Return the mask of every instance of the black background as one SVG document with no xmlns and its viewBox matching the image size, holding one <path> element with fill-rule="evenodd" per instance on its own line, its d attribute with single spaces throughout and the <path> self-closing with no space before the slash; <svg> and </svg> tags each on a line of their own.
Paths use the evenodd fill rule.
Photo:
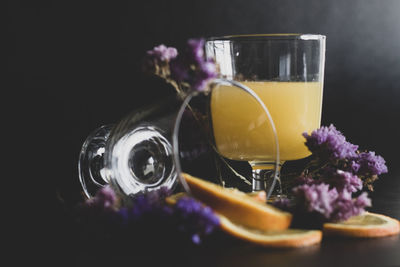
<svg viewBox="0 0 400 267">
<path fill-rule="evenodd" d="M 29 143 L 20 149 L 13 146 L 11 154 L 18 164 L 12 178 L 21 188 L 31 181 L 35 192 L 32 197 L 40 199 L 54 229 L 54 234 L 58 231 L 69 233 L 60 222 L 64 220 L 65 212 L 81 200 L 77 171 L 77 159 L 82 142 L 91 131 L 101 125 L 114 122 L 133 109 L 159 98 L 163 93 L 160 88 L 149 85 L 141 73 L 140 64 L 145 51 L 161 43 L 179 47 L 189 38 L 237 34 L 298 32 L 323 34 L 327 36 L 327 48 L 322 125 L 328 125 L 332 123 L 347 136 L 348 140 L 364 149 L 375 151 L 386 159 L 390 173 L 377 182 L 377 193 L 389 189 L 398 179 L 398 151 L 400 147 L 400 84 L 398 79 L 400 72 L 400 1 L 394 0 L 339 0 L 333 1 L 307 0 L 246 0 L 158 1 L 154 0 L 138 1 L 8 1 L 7 32 L 7 77 L 11 83 L 4 89 L 16 99 L 9 128 L 22 127 L 15 131 L 16 143 Z M 29 170 L 28 174 L 22 174 L 21 170 Z M 25 164 L 21 164 L 21 155 Z"/>
</svg>

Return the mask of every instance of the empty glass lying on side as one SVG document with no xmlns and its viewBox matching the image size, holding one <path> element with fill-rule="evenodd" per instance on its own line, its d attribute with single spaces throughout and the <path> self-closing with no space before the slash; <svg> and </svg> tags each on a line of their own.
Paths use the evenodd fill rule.
<svg viewBox="0 0 400 267">
<path fill-rule="evenodd" d="M 241 161 L 235 161 L 225 157 L 227 151 L 240 157 L 253 147 L 252 140 L 257 140 L 258 151 L 267 152 L 275 159 L 275 170 L 278 175 L 279 146 L 274 124 L 266 106 L 251 89 L 237 82 L 221 79 L 211 82 L 208 91 L 193 91 L 183 97 L 179 93 L 151 106 L 134 111 L 120 120 L 117 124 L 102 126 L 89 135 L 83 145 L 79 156 L 79 179 L 86 195 L 89 199 L 102 187 L 109 184 L 122 196 L 133 196 L 164 187 L 174 191 L 179 185 L 181 190 L 191 192 L 180 173 L 184 172 L 226 187 L 233 187 L 245 192 L 253 192 L 256 184 L 266 182 L 253 179 L 249 166 Z M 229 89 L 232 94 L 223 96 L 233 95 L 244 101 L 233 102 L 238 111 L 236 117 L 228 116 L 229 108 L 220 105 L 218 99 L 223 91 Z M 224 135 L 224 128 L 228 123 L 231 132 Z M 268 187 L 267 197 L 271 194 L 274 184 Z M 252 110 L 248 111 L 250 105 Z"/>
</svg>

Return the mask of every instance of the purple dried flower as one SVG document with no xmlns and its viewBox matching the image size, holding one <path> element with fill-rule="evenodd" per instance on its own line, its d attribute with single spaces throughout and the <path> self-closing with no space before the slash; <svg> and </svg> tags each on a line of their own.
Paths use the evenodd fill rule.
<svg viewBox="0 0 400 267">
<path fill-rule="evenodd" d="M 388 171 L 385 160 L 380 156 L 371 151 L 372 152 L 365 152 L 359 153 L 355 160 L 353 164 L 357 164 L 359 166 L 357 171 L 355 172 L 361 175 L 379 175 L 383 173 L 387 173 Z"/>
<path fill-rule="evenodd" d="M 370 206 L 371 202 L 366 193 L 361 194 L 358 198 L 352 199 L 352 193 L 344 189 L 338 192 L 336 188 L 331 188 L 328 184 L 322 183 L 321 184 L 305 185 L 295 187 L 293 190 L 295 197 L 296 206 L 292 209 L 300 216 L 308 217 L 304 212 L 310 214 L 317 213 L 322 215 L 325 221 L 342 221 L 364 212 L 365 207 Z"/>
<path fill-rule="evenodd" d="M 294 193 L 298 203 L 304 206 L 305 210 L 309 212 L 316 212 L 322 214 L 326 219 L 330 218 L 332 213 L 334 210 L 332 204 L 338 197 L 338 193 L 335 188 L 331 189 L 328 184 L 322 183 L 318 185 L 312 184 L 314 185 L 304 185 L 293 188 L 293 193 Z"/>
<path fill-rule="evenodd" d="M 175 230 L 184 235 L 189 235 L 193 243 L 198 244 L 201 242 L 201 237 L 210 234 L 219 224 L 219 220 L 211 208 L 203 205 L 199 202 L 192 198 L 185 197 L 178 200 L 175 206 L 170 206 L 165 203 L 165 198 L 171 193 L 165 188 L 152 191 L 137 197 L 133 200 L 132 207 L 128 208 L 123 208 L 118 211 L 122 224 L 128 227 L 127 229 L 138 235 L 144 236 L 144 238 L 151 236 L 167 236 L 169 232 Z"/>
<path fill-rule="evenodd" d="M 295 178 L 294 184 L 297 185 L 303 185 L 305 184 L 310 185 L 315 184 L 319 184 L 319 181 L 316 180 L 312 178 L 313 177 L 309 174 L 306 174 L 302 173 L 299 177 Z"/>
<path fill-rule="evenodd" d="M 189 39 L 187 43 L 187 46 L 188 48 L 186 52 L 187 52 L 187 57 L 189 61 L 199 63 L 197 64 L 201 64 L 204 60 L 204 48 L 205 40 L 203 39 Z"/>
<path fill-rule="evenodd" d="M 373 152 L 364 152 L 360 153 L 357 146 L 347 142 L 343 134 L 339 132 L 332 124 L 328 127 L 322 127 L 314 131 L 309 136 L 306 132 L 302 134 L 306 139 L 306 144 L 309 149 L 314 155 L 312 159 L 294 182 L 293 194 L 293 198 L 290 202 L 276 203 L 278 207 L 282 206 L 286 210 L 294 214 L 294 224 L 298 226 L 308 227 L 311 225 L 319 227 L 326 221 L 342 221 L 364 212 L 365 208 L 371 205 L 371 201 L 368 197 L 367 193 L 363 193 L 354 198 L 351 194 L 362 190 L 363 186 L 367 187 L 372 191 L 372 183 L 377 179 L 379 174 L 387 172 L 387 168 L 384 159 Z"/>
<path fill-rule="evenodd" d="M 290 211 L 292 207 L 293 204 L 288 198 L 282 197 L 278 198 L 271 204 L 274 206 L 279 209 L 286 211 Z"/>
<path fill-rule="evenodd" d="M 151 50 L 147 51 L 147 55 L 151 58 L 162 62 L 169 61 L 177 57 L 178 55 L 176 48 L 172 47 L 166 47 L 166 46 L 162 44 L 160 45 L 155 47 Z"/>
<path fill-rule="evenodd" d="M 146 200 L 149 204 L 150 205 L 160 205 L 165 203 L 165 198 L 171 195 L 171 190 L 167 188 L 169 187 L 164 186 L 160 188 L 159 189 L 153 190 L 138 196 Z M 136 202 L 135 200 L 134 203 Z"/>
<path fill-rule="evenodd" d="M 317 185 L 322 183 L 329 184 L 331 188 L 336 188 L 338 192 L 344 190 L 351 192 L 356 192 L 362 189 L 362 180 L 358 176 L 353 174 L 353 173 L 334 168 L 328 165 L 321 169 L 316 179 L 313 179 L 310 174 L 306 175 L 302 175 L 295 179 L 295 185 Z"/>
<path fill-rule="evenodd" d="M 145 193 L 138 196 L 133 199 L 132 208 L 127 209 L 125 208 L 121 209 L 119 212 L 123 218 L 129 221 L 141 219 L 146 216 L 157 216 L 164 217 L 172 214 L 172 210 L 169 206 L 165 205 L 165 198 L 171 194 L 167 187 L 162 187 L 162 188 Z"/>
<path fill-rule="evenodd" d="M 215 63 L 211 60 L 206 60 L 204 56 L 204 39 L 190 39 L 187 43 L 186 51 L 170 63 L 171 77 L 178 82 L 184 82 L 188 84 L 192 89 L 200 91 L 205 89 L 206 86 L 209 81 L 217 76 Z"/>
<path fill-rule="evenodd" d="M 348 219 L 353 216 L 358 215 L 364 212 L 366 207 L 371 205 L 371 200 L 367 196 L 366 192 L 362 193 L 358 198 L 352 199 L 351 193 L 345 190 L 343 190 L 338 196 L 338 197 L 333 204 L 334 210 L 330 220 L 335 222 L 339 221 L 343 221 Z"/>
<path fill-rule="evenodd" d="M 198 90 L 199 91 L 203 90 L 206 86 L 210 79 L 216 78 L 216 67 L 213 61 L 203 61 L 203 62 L 199 62 L 198 69 L 196 75 L 193 80 L 192 86 L 194 90 Z"/>
<path fill-rule="evenodd" d="M 362 194 L 357 197 L 354 201 L 354 205 L 359 209 L 361 208 L 364 209 L 366 207 L 371 207 L 372 203 L 370 198 L 368 198 L 368 194 L 365 192 L 362 193 Z M 360 213 L 364 212 L 362 211 L 358 212 Z"/>
<path fill-rule="evenodd" d="M 325 181 L 329 183 L 331 186 L 335 187 L 338 191 L 342 191 L 345 190 L 351 192 L 356 192 L 362 189 L 363 183 L 362 185 L 362 180 L 357 176 L 349 172 L 344 171 L 340 170 L 336 170 L 336 172 L 332 174 L 333 175 L 325 180 Z"/>
<path fill-rule="evenodd" d="M 347 142 L 343 134 L 340 132 L 331 124 L 329 127 L 322 127 L 314 131 L 309 136 L 306 132 L 302 134 L 306 139 L 306 145 L 312 153 L 322 158 L 326 158 L 335 161 L 333 160 L 352 158 L 357 156 L 356 152 L 359 146 Z"/>
<path fill-rule="evenodd" d="M 190 235 L 193 243 L 198 244 L 201 242 L 201 236 L 209 234 L 213 232 L 215 228 L 219 226 L 219 219 L 210 207 L 205 206 L 196 200 L 192 198 L 187 197 L 183 197 L 176 202 L 175 209 L 175 214 L 178 219 L 178 229 L 182 232 Z"/>
<path fill-rule="evenodd" d="M 118 208 L 119 200 L 115 192 L 111 187 L 112 186 L 107 185 L 99 190 L 94 197 L 90 198 L 80 205 L 78 206 L 77 213 L 77 220 L 81 225 L 83 231 L 83 235 L 96 234 L 95 238 L 101 238 L 105 237 L 114 233 L 115 225 L 119 223 Z"/>
<path fill-rule="evenodd" d="M 146 55 L 143 62 L 143 68 L 144 72 L 154 74 L 167 80 L 170 74 L 170 70 L 169 63 L 179 55 L 176 49 L 172 47 L 167 47 L 162 44 L 155 47 L 151 50 L 147 51 Z"/>
<path fill-rule="evenodd" d="M 95 196 L 87 200 L 86 199 L 85 206 L 88 208 L 105 211 L 113 211 L 116 209 L 117 197 L 115 191 L 110 187 L 112 186 L 107 185 L 102 188 L 98 191 L 97 192 Z"/>
<path fill-rule="evenodd" d="M 352 160 L 349 165 L 349 171 L 351 171 L 353 173 L 358 173 L 359 170 L 361 166 L 359 163 L 353 160 Z"/>
</svg>

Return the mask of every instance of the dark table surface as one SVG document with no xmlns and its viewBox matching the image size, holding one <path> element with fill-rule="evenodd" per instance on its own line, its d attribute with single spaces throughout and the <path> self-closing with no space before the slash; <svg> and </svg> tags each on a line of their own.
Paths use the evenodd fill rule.
<svg viewBox="0 0 400 267">
<path fill-rule="evenodd" d="M 159 247 L 156 240 L 148 240 L 147 244 L 138 244 L 136 240 L 118 240 L 114 241 L 90 240 L 82 238 L 82 233 L 68 214 L 64 214 L 54 232 L 55 235 L 51 244 L 52 258 L 42 258 L 58 264 L 64 264 L 70 266 L 400 266 L 400 235 L 382 238 L 360 239 L 324 238 L 320 244 L 308 247 L 295 249 L 274 249 L 260 247 L 238 241 L 224 235 L 219 234 L 199 246 L 194 246 L 178 244 L 175 240 L 170 240 Z M 369 211 L 384 214 L 400 220 L 400 184 L 399 173 L 395 172 L 383 176 L 377 181 L 375 190 L 371 195 L 373 206 Z"/>
</svg>

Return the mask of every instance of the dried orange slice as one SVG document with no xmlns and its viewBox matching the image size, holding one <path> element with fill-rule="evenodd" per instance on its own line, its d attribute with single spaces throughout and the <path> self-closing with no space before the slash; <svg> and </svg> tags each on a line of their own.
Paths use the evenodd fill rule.
<svg viewBox="0 0 400 267">
<path fill-rule="evenodd" d="M 357 216 L 352 217 L 345 221 L 337 223 L 325 223 L 323 226 L 323 230 L 324 234 L 329 235 L 341 236 L 354 237 L 362 237 L 366 238 L 373 237 L 379 237 L 388 236 L 392 235 L 399 234 L 400 230 L 400 224 L 398 220 L 391 218 L 387 216 L 375 213 L 365 212 L 364 214 Z"/>
<path fill-rule="evenodd" d="M 225 232 L 239 239 L 259 245 L 266 247 L 281 248 L 288 248 L 303 247 L 312 245 L 320 243 L 322 239 L 322 232 L 318 230 L 289 229 L 281 230 L 262 230 L 254 229 L 246 227 L 236 224 L 232 222 L 224 216 L 219 215 L 221 229 Z"/>
<path fill-rule="evenodd" d="M 241 240 L 265 247 L 280 248 L 292 248 L 308 246 L 320 243 L 322 238 L 322 232 L 318 230 L 287 229 L 281 230 L 260 230 L 239 225 L 233 222 L 221 214 L 216 213 L 216 214 L 220 220 L 220 226 L 221 230 L 230 235 Z M 171 205 L 175 204 L 178 199 L 188 195 L 185 193 L 178 193 L 168 197 L 165 200 Z"/>
<path fill-rule="evenodd" d="M 252 228 L 263 230 L 282 230 L 287 229 L 290 225 L 292 217 L 291 213 L 284 212 L 270 205 L 257 200 L 255 198 L 237 190 L 227 189 L 213 183 L 205 181 L 187 174 L 183 174 L 183 176 L 190 188 L 194 197 L 195 197 L 218 213 L 226 217 L 231 221 L 237 224 Z"/>
<path fill-rule="evenodd" d="M 173 194 L 167 197 L 166 198 L 165 200 L 167 204 L 172 205 L 176 204 L 177 201 L 182 197 L 188 196 L 188 194 L 184 192 L 178 192 L 180 193 Z"/>
<path fill-rule="evenodd" d="M 264 191 L 259 191 L 257 192 L 247 193 L 247 195 L 248 195 L 254 198 L 254 199 L 265 203 L 266 201 L 267 203 L 266 192 Z"/>
</svg>

